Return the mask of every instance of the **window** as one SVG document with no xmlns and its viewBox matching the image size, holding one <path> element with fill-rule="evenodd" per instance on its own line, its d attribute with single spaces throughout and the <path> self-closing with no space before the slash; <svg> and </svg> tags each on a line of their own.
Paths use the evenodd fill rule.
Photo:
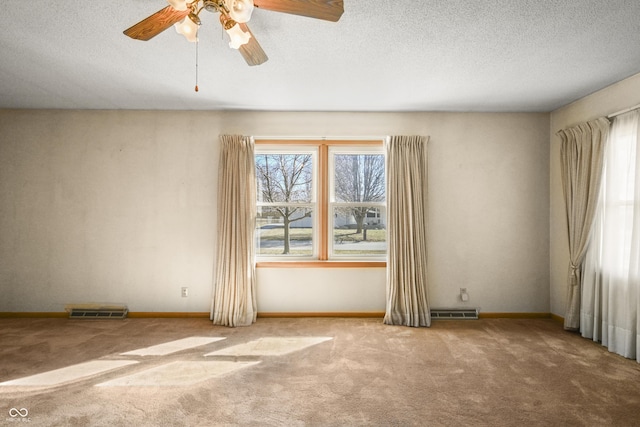
<svg viewBox="0 0 640 427">
<path fill-rule="evenodd" d="M 636 338 L 640 332 L 638 323 L 640 282 L 640 152 L 637 147 L 640 136 L 640 111 L 636 110 L 615 116 L 605 150 L 603 175 L 596 215 L 582 270 L 582 283 L 580 298 L 580 330 L 584 336 L 601 342 L 612 352 L 640 361 L 640 355 L 637 351 Z"/>
<path fill-rule="evenodd" d="M 317 255 L 314 243 L 317 226 L 317 215 L 313 214 L 318 211 L 317 202 L 317 151 L 294 147 L 290 149 L 276 149 L 256 150 L 257 208 L 257 255 L 262 256 L 274 256 L 278 255 L 307 257 Z"/>
<path fill-rule="evenodd" d="M 602 205 L 594 229 L 602 235 L 597 241 L 601 242 L 600 247 L 601 267 L 606 273 L 619 278 L 629 277 L 630 262 L 638 255 L 633 255 L 637 249 L 633 249 L 633 245 L 638 245 L 634 240 L 634 227 L 638 227 L 636 218 L 640 204 L 640 199 L 637 198 L 639 181 L 636 170 L 637 164 L 638 114 L 635 112 L 636 120 L 633 114 L 628 114 L 622 117 L 616 118 L 613 124 L 605 157 L 605 163 L 602 184 Z"/>
<path fill-rule="evenodd" d="M 386 224 L 385 205 L 386 197 L 385 174 L 385 158 L 383 153 L 352 147 L 329 147 L 330 191 L 329 209 L 332 234 L 332 242 L 330 256 L 336 258 L 353 256 L 357 257 L 386 256 Z"/>
<path fill-rule="evenodd" d="M 386 258 L 386 203 L 385 156 L 382 140 L 372 141 L 337 141 L 315 140 L 292 141 L 256 140 L 255 158 L 257 186 L 257 209 L 256 252 L 259 262 L 276 261 L 334 261 L 383 262 Z"/>
</svg>

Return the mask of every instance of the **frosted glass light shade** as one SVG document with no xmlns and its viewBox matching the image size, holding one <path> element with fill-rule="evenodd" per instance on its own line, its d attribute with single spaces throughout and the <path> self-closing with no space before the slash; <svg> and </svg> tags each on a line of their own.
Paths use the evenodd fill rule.
<svg viewBox="0 0 640 427">
<path fill-rule="evenodd" d="M 179 11 L 183 11 L 187 10 L 187 1 L 185 0 L 167 0 L 167 1 L 175 10 Z"/>
<path fill-rule="evenodd" d="M 226 30 L 230 38 L 229 46 L 234 49 L 238 49 L 249 41 L 251 34 L 243 31 L 237 23 L 234 26 Z"/>
<path fill-rule="evenodd" d="M 187 15 L 181 22 L 174 24 L 177 32 L 185 36 L 186 39 L 190 42 L 197 42 L 197 37 L 198 25 L 191 19 Z"/>
<path fill-rule="evenodd" d="M 249 21 L 254 8 L 253 0 L 225 0 L 225 4 L 229 12 L 229 16 L 235 21 L 239 23 L 245 23 Z"/>
</svg>

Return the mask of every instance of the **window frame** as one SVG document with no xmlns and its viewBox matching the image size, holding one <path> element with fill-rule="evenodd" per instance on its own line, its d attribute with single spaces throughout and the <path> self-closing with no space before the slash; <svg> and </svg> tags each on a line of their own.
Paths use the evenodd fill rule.
<svg viewBox="0 0 640 427">
<path fill-rule="evenodd" d="M 317 257 L 317 245 L 313 244 L 319 238 L 318 233 L 318 189 L 317 185 L 318 181 L 318 151 L 316 147 L 312 147 L 308 145 L 288 145 L 285 147 L 268 147 L 259 150 L 255 150 L 255 156 L 261 155 L 278 154 L 299 154 L 311 156 L 311 169 L 312 179 L 311 196 L 309 202 L 267 202 L 256 200 L 256 207 L 258 211 L 262 207 L 283 207 L 287 206 L 297 208 L 310 208 L 314 213 L 312 217 L 312 253 L 309 255 L 287 255 L 281 258 L 292 261 L 307 261 Z M 256 256 L 268 261 L 275 261 L 279 258 L 275 256 L 266 256 L 256 254 Z M 256 192 L 259 196 L 260 191 Z M 256 237 L 256 243 L 259 241 Z"/>
<path fill-rule="evenodd" d="M 386 198 L 386 181 L 385 184 L 385 200 L 381 202 L 377 201 L 353 202 L 340 202 L 335 199 L 335 191 L 336 183 L 334 154 L 353 155 L 385 155 L 384 151 L 380 146 L 330 145 L 328 148 L 328 172 L 332 172 L 328 179 L 328 186 L 329 190 L 327 207 L 326 205 L 328 220 L 328 230 L 331 230 L 331 237 L 335 228 L 335 217 L 331 213 L 338 207 L 375 207 L 384 211 L 386 216 L 387 199 Z M 328 244 L 328 258 L 332 260 L 364 260 L 379 261 L 386 260 L 386 254 L 378 256 L 370 255 L 366 257 L 355 257 L 352 255 L 340 254 L 336 254 L 334 250 L 335 242 L 335 238 L 329 238 L 329 233 L 327 234 Z M 385 156 L 384 173 L 386 178 L 387 169 Z"/>
<path fill-rule="evenodd" d="M 314 246 L 314 255 L 301 257 L 289 256 L 282 258 L 269 257 L 256 255 L 256 268 L 350 268 L 373 267 L 386 268 L 386 254 L 382 257 L 376 257 L 369 260 L 362 258 L 346 257 L 330 258 L 333 239 L 329 233 L 332 222 L 329 213 L 330 182 L 333 178 L 329 176 L 331 171 L 329 162 L 330 147 L 340 147 L 339 150 L 345 150 L 363 148 L 367 151 L 378 152 L 385 155 L 383 138 L 375 139 L 353 139 L 267 138 L 254 137 L 256 155 L 269 152 L 278 153 L 311 151 L 314 146 L 317 150 L 317 160 L 314 160 L 315 198 L 317 215 L 314 219 L 314 232 L 313 237 L 318 242 Z M 384 204 L 386 210 L 386 200 Z"/>
</svg>

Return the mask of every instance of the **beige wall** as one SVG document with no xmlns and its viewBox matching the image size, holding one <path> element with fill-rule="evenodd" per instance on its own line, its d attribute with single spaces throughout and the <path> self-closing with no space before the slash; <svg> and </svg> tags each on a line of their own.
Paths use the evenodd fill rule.
<svg viewBox="0 0 640 427">
<path fill-rule="evenodd" d="M 381 136 L 391 134 L 430 134 L 429 159 L 429 273 L 431 302 L 434 307 L 462 306 L 457 298 L 459 287 L 467 287 L 471 299 L 467 305 L 488 312 L 549 312 L 549 303 L 549 175 L 549 114 L 409 113 L 297 113 L 106 111 L 0 111 L 0 311 L 61 311 L 68 302 L 123 302 L 133 311 L 203 312 L 209 311 L 214 261 L 218 148 L 217 138 L 220 133 L 240 133 L 266 136 Z M 260 269 L 258 276 L 259 311 L 383 311 L 385 296 L 385 269 Z M 180 298 L 181 286 L 190 287 L 189 298 Z"/>
<path fill-rule="evenodd" d="M 566 298 L 569 259 L 567 233 L 566 213 L 560 171 L 560 139 L 556 134 L 559 130 L 573 126 L 579 123 L 608 115 L 625 109 L 640 104 L 640 73 L 627 79 L 603 89 L 555 111 L 551 115 L 550 139 L 551 141 L 550 158 L 550 286 L 551 312 L 564 317 Z"/>
</svg>

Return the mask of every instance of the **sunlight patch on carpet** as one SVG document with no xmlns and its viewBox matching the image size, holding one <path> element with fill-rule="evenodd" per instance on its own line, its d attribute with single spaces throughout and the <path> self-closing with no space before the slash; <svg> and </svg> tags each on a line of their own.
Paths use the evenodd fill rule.
<svg viewBox="0 0 640 427">
<path fill-rule="evenodd" d="M 127 352 L 120 354 L 127 356 L 161 356 L 201 346 L 214 342 L 224 340 L 224 337 L 199 337 L 195 336 L 164 343 Z"/>
<path fill-rule="evenodd" d="M 237 362 L 225 361 L 177 361 L 148 369 L 140 372 L 101 383 L 96 385 L 101 387 L 116 386 L 189 386 L 200 382 L 261 363 L 257 361 Z"/>
<path fill-rule="evenodd" d="M 0 386 L 54 386 L 66 383 L 85 379 L 92 376 L 121 368 L 130 365 L 138 363 L 137 361 L 125 360 L 94 360 L 38 374 L 13 380 L 0 383 Z"/>
<path fill-rule="evenodd" d="M 334 339 L 331 337 L 265 337 L 256 340 L 208 353 L 204 356 L 278 356 L 298 351 L 317 344 Z"/>
</svg>

